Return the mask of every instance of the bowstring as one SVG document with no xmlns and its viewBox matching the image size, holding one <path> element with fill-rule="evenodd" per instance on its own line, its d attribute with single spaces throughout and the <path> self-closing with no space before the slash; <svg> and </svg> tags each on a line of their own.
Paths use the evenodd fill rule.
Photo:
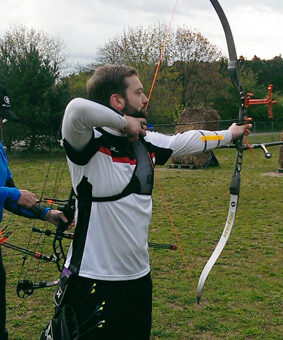
<svg viewBox="0 0 283 340">
<path fill-rule="evenodd" d="M 56 137 L 50 145 L 49 152 L 51 151 L 50 158 L 42 189 L 39 199 L 39 203 L 41 203 L 46 189 L 47 183 L 49 179 L 55 153 L 56 141 L 59 139 L 62 122 L 61 121 Z M 56 197 L 64 171 L 66 166 L 66 161 L 63 166 L 63 169 L 60 170 L 62 162 L 63 157 L 61 157 L 58 163 L 55 174 L 55 179 L 53 195 Z M 20 281 L 23 276 L 24 281 L 30 272 L 31 266 L 34 260 L 35 259 L 28 261 L 28 266 L 25 266 L 27 259 L 27 255 L 23 257 L 23 261 L 20 272 L 18 281 Z M 42 253 L 45 245 L 46 235 L 39 233 L 33 249 L 34 252 L 38 251 L 39 246 L 41 254 Z M 33 281 L 36 281 L 39 274 L 39 269 L 41 264 L 41 260 L 37 260 L 37 264 L 35 268 L 33 277 Z M 33 232 L 31 227 L 28 242 L 26 247 L 28 250 L 31 246 L 31 242 L 33 238 Z M 32 224 L 32 227 L 34 227 L 37 220 L 35 219 Z M 44 221 L 44 227 L 47 225 L 48 221 Z M 51 210 L 53 206 L 53 204 L 54 203 L 50 204 Z"/>
<path fill-rule="evenodd" d="M 161 50 L 161 52 L 159 58 L 154 76 L 151 87 L 148 97 L 148 101 L 146 107 L 147 110 L 149 105 L 149 104 L 152 94 L 156 81 L 157 77 L 161 64 L 165 50 L 171 28 L 173 20 L 176 10 L 178 2 L 178 0 L 176 0 L 175 3 L 171 17 L 166 34 Z"/>
<path fill-rule="evenodd" d="M 168 215 L 170 222 L 172 228 L 176 238 L 185 266 L 193 288 L 196 295 L 197 293 L 196 286 L 192 275 L 190 267 L 187 260 L 178 234 L 177 229 L 174 223 L 172 215 L 166 200 L 165 195 L 158 177 L 157 172 L 155 168 L 151 157 L 148 152 L 148 155 L 154 174 L 157 183 Z M 153 79 L 150 91 L 148 97 L 148 101 L 146 107 L 148 110 L 149 103 L 152 96 L 153 90 L 156 83 L 157 76 L 159 71 L 165 50 L 172 24 L 178 2 L 178 0 L 176 0 L 166 34 L 161 50 L 156 69 Z"/>
<path fill-rule="evenodd" d="M 196 294 L 197 292 L 193 277 L 192 276 L 191 270 L 189 265 L 179 237 L 173 218 L 166 199 L 165 195 L 163 190 L 158 176 L 153 163 L 152 159 L 148 152 L 148 156 L 150 160 L 154 173 L 157 184 L 160 190 L 163 201 L 164 204 L 174 233 L 177 241 L 178 246 L 180 250 L 185 266 L 189 277 L 193 288 Z"/>
<path fill-rule="evenodd" d="M 53 197 L 57 198 L 57 194 L 59 189 L 63 174 L 65 170 L 66 166 L 66 162 L 65 161 L 62 167 L 63 157 L 60 157 L 56 170 L 55 175 L 55 180 L 53 192 Z M 36 281 L 39 274 L 39 268 L 41 263 L 40 262 L 42 261 L 38 261 L 37 264 L 36 268 L 36 272 L 34 280 Z M 43 251 L 45 245 L 46 235 L 45 233 L 43 236 L 43 241 L 41 244 L 41 248 L 40 252 L 44 252 Z M 41 200 L 43 199 L 44 191 L 45 191 L 44 189 L 41 196 Z M 53 160 L 51 154 L 50 170 L 51 168 L 51 164 Z M 44 221 L 44 226 L 46 226 L 48 222 L 49 221 Z M 55 204 L 54 203 L 50 204 L 51 209 L 53 208 L 53 204 Z M 52 153 L 53 155 L 55 152 L 53 148 Z M 59 130 L 60 132 L 60 127 Z M 47 184 L 47 179 L 46 182 Z"/>
</svg>

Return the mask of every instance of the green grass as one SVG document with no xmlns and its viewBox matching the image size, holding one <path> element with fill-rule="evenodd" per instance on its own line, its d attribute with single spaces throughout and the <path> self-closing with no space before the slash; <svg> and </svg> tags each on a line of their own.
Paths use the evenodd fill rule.
<svg viewBox="0 0 283 340">
<path fill-rule="evenodd" d="M 265 159 L 262 151 L 256 150 L 256 161 L 252 158 L 249 152 L 245 152 L 242 171 L 241 193 L 236 221 L 228 242 L 205 284 L 201 304 L 197 306 L 194 288 L 189 279 L 180 251 L 158 250 L 150 250 L 154 288 L 152 340 L 167 339 L 181 340 L 186 339 L 283 339 L 283 301 L 282 297 L 283 287 L 283 253 L 282 249 L 283 235 L 283 216 L 282 212 L 283 194 L 283 178 L 274 171 L 278 168 L 279 146 L 269 150 L 274 154 L 271 160 Z M 157 168 L 157 174 L 162 186 L 196 286 L 200 273 L 220 238 L 227 216 L 229 200 L 229 185 L 233 169 L 235 150 L 223 150 L 215 150 L 216 156 L 222 166 L 205 170 L 176 170 L 164 168 Z M 22 263 L 22 256 L 11 250 L 2 248 L 7 273 L 8 327 L 11 340 L 29 340 L 38 339 L 41 330 L 53 314 L 53 288 L 37 290 L 31 297 L 22 300 L 17 297 L 15 290 Z M 10 157 L 10 165 L 18 188 L 30 189 L 40 196 L 49 164 L 49 155 L 24 156 L 13 153 Z M 177 243 L 157 185 L 155 185 L 153 218 L 149 238 L 151 242 L 170 243 Z M 8 224 L 12 233 L 9 241 L 26 247 L 32 225 L 44 228 L 43 222 L 33 221 L 6 214 L 2 225 Z M 48 195 L 66 198 L 70 190 L 69 174 L 63 158 L 60 169 L 60 185 L 58 189 L 54 184 L 60 156 L 52 156 L 53 160 L 45 191 Z M 40 262 L 40 270 L 36 280 L 49 279 L 56 279 L 58 274 L 54 265 Z M 38 262 L 28 259 L 26 264 L 32 276 Z M 50 239 L 46 238 L 42 252 L 52 254 Z M 33 235 L 33 241 L 38 236 Z"/>
</svg>

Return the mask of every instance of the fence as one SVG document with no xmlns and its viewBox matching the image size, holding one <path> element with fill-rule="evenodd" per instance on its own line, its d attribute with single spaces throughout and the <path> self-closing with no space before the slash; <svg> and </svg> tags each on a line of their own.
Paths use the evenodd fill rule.
<svg viewBox="0 0 283 340">
<path fill-rule="evenodd" d="M 252 124 L 253 125 L 252 130 L 252 135 L 260 135 L 265 134 L 270 136 L 271 142 L 275 137 L 278 141 L 278 136 L 283 130 L 283 120 L 277 120 L 275 121 L 271 120 L 269 121 L 253 121 Z M 187 125 L 185 124 L 180 124 L 159 124 L 153 125 L 152 130 L 155 131 L 167 134 L 175 134 L 177 125 Z M 236 120 L 219 120 L 219 130 L 223 130 L 228 128 Z M 197 124 L 204 122 L 193 122 L 189 124 L 194 124 L 197 129 Z M 215 120 L 211 122 L 206 122 L 207 125 L 211 124 L 215 124 Z"/>
<path fill-rule="evenodd" d="M 263 135 L 268 135 L 268 141 L 273 141 L 278 140 L 278 136 L 283 130 L 283 120 L 258 121 L 254 120 L 252 124 L 253 124 L 252 131 L 252 135 L 256 136 Z M 157 124 L 149 127 L 149 129 L 155 131 L 160 132 L 166 134 L 175 134 L 177 125 L 187 125 L 185 124 L 180 124 Z M 218 130 L 223 130 L 228 128 L 236 120 L 218 120 L 219 126 Z M 25 148 L 25 143 L 18 142 L 12 149 L 20 150 Z M 2 144 L 5 144 L 5 131 L 1 127 L 0 136 L 0 140 Z M 211 124 L 215 124 L 215 120 L 211 122 L 206 122 L 207 125 Z M 197 128 L 197 124 L 204 122 L 192 122 Z"/>
</svg>

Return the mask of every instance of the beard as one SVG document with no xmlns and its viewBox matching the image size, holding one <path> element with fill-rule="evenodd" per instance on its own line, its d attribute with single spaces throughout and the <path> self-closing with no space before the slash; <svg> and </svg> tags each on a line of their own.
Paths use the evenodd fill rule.
<svg viewBox="0 0 283 340">
<path fill-rule="evenodd" d="M 147 116 L 146 105 L 145 105 L 139 110 L 130 104 L 127 98 L 125 98 L 125 106 L 123 110 L 123 113 L 130 116 L 137 118 L 145 118 L 146 120 Z"/>
</svg>

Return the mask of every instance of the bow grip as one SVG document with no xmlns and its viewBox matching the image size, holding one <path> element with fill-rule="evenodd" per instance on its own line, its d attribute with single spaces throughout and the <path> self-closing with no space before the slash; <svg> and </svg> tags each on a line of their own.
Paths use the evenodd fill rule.
<svg viewBox="0 0 283 340">
<path fill-rule="evenodd" d="M 237 175 L 233 175 L 233 176 L 230 183 L 230 194 L 233 195 L 239 195 L 240 191 L 240 184 L 241 180 L 240 175 L 236 174 Z"/>
<path fill-rule="evenodd" d="M 57 232 L 62 233 L 65 231 L 72 222 L 74 218 L 75 208 L 75 201 L 73 198 L 71 201 L 66 204 L 62 207 L 59 207 L 58 210 L 61 210 L 64 214 L 67 219 L 67 222 L 60 221 L 57 227 Z"/>
</svg>

